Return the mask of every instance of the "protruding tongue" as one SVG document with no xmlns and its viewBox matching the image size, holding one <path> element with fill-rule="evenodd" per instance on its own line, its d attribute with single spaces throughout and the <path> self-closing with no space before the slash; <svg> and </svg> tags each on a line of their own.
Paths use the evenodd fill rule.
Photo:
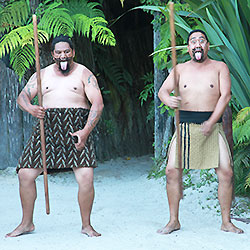
<svg viewBox="0 0 250 250">
<path fill-rule="evenodd" d="M 202 54 L 201 52 L 196 52 L 195 55 L 196 60 L 201 60 Z"/>
<path fill-rule="evenodd" d="M 66 70 L 67 68 L 67 61 L 62 61 L 64 62 L 60 62 L 60 65 L 62 70 Z"/>
</svg>

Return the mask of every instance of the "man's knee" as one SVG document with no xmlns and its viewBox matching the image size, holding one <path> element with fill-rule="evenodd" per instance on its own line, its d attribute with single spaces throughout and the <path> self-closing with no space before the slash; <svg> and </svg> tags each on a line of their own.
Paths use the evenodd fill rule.
<svg viewBox="0 0 250 250">
<path fill-rule="evenodd" d="M 172 167 L 168 165 L 166 168 L 166 173 L 167 181 L 168 183 L 172 181 L 177 181 L 179 177 L 179 170 L 176 168 Z"/>
<path fill-rule="evenodd" d="M 89 186 L 93 185 L 93 169 L 91 168 L 82 168 L 80 169 L 76 169 L 74 170 L 76 179 L 79 185 Z"/>
<path fill-rule="evenodd" d="M 232 181 L 233 174 L 233 170 L 230 168 L 226 168 L 228 169 L 219 169 L 218 168 L 217 173 L 219 180 L 219 181 L 230 182 Z"/>
<path fill-rule="evenodd" d="M 18 173 L 18 176 L 20 183 L 27 183 L 34 182 L 37 177 L 42 171 L 43 170 L 33 169 L 29 169 L 23 168 L 25 169 L 20 169 Z"/>
</svg>

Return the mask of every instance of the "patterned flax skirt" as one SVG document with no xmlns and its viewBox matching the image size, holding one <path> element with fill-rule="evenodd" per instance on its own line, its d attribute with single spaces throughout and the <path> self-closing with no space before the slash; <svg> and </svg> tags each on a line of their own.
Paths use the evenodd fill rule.
<svg viewBox="0 0 250 250">
<path fill-rule="evenodd" d="M 44 121 L 46 148 L 46 163 L 48 169 L 60 169 L 78 167 L 97 167 L 92 135 L 90 134 L 83 150 L 79 151 L 75 148 L 73 137 L 69 133 L 75 132 L 84 128 L 89 114 L 89 110 L 81 108 L 55 108 L 46 110 Z M 17 167 L 17 171 L 21 168 L 42 168 L 41 146 L 40 137 L 40 123 L 38 122 L 24 150 Z"/>
<path fill-rule="evenodd" d="M 214 129 L 212 133 L 208 136 L 204 136 L 201 132 L 201 124 L 187 123 L 180 123 L 180 130 L 181 148 L 182 164 L 182 168 L 187 169 L 206 169 L 215 168 L 219 167 L 219 135 L 221 135 L 226 145 L 229 156 L 231 160 L 231 166 L 232 162 L 231 153 L 221 123 L 217 123 L 214 125 Z M 176 143 L 175 167 L 178 168 L 178 152 L 177 145 Z M 174 141 L 176 140 L 176 133 L 175 133 L 169 146 L 168 153 L 169 153 Z"/>
</svg>

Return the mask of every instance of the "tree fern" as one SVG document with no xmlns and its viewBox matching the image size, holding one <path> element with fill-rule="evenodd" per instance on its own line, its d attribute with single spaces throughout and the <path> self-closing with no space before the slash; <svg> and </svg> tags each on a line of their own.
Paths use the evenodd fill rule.
<svg viewBox="0 0 250 250">
<path fill-rule="evenodd" d="M 83 1 L 75 0 L 72 0 L 68 1 L 62 1 L 63 3 L 63 7 L 67 8 L 70 11 L 71 15 L 80 14 L 85 14 L 83 15 L 90 17 L 88 18 L 99 17 L 105 18 L 104 14 L 101 9 L 101 4 L 97 2 L 90 2 L 87 0 L 81 0 Z"/>
<path fill-rule="evenodd" d="M 10 54 L 10 52 L 15 50 L 18 47 L 24 44 L 28 43 L 28 41 L 32 40 L 33 36 L 33 25 L 31 24 L 24 26 L 14 29 L 8 33 L 3 36 L 0 40 L 0 58 L 6 55 L 6 54 Z M 41 31 L 40 32 L 39 37 L 39 41 L 42 42 L 44 42 L 46 40 L 47 36 L 45 32 Z"/>
<path fill-rule="evenodd" d="M 72 20 L 68 10 L 64 8 L 59 8 L 55 9 L 47 10 L 41 19 L 38 27 L 44 30 L 51 36 L 53 35 L 54 37 L 60 35 L 60 34 L 67 35 L 72 38 L 74 29 L 74 24 Z"/>
<path fill-rule="evenodd" d="M 113 33 L 107 26 L 107 22 L 101 9 L 101 4 L 98 2 L 90 2 L 87 0 L 55 1 L 47 0 L 40 3 L 38 7 L 35 11 L 40 22 L 38 23 L 39 33 L 39 43 L 47 42 L 50 38 L 62 34 L 72 37 L 74 33 L 85 36 L 91 39 L 91 41 L 100 43 L 101 44 L 114 46 L 116 42 Z M 23 76 L 24 72 L 32 65 L 34 61 L 32 49 L 34 37 L 33 36 L 33 26 L 31 23 L 29 0 L 20 0 L 18 1 L 11 1 L 0 10 L 0 34 L 5 31 L 5 35 L 0 40 L 0 58 L 10 53 L 10 63 L 19 76 Z"/>
<path fill-rule="evenodd" d="M 5 7 L 1 9 L 0 14 L 0 33 L 2 33 L 2 34 L 22 25 L 25 23 L 28 17 L 30 12 L 29 7 L 26 2 L 25 0 L 21 0 L 19 1 L 13 1 Z"/>
<path fill-rule="evenodd" d="M 27 69 L 28 68 L 29 68 L 34 64 L 35 58 L 35 53 L 33 45 L 27 44 L 23 46 L 19 46 L 18 48 L 11 52 L 10 57 L 10 62 L 14 70 L 19 76 L 19 80 L 21 80 Z"/>
</svg>

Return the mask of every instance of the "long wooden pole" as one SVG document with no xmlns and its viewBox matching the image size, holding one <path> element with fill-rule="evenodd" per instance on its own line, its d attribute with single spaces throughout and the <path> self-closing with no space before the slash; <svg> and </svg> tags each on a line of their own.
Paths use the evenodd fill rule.
<svg viewBox="0 0 250 250">
<path fill-rule="evenodd" d="M 179 96 L 179 90 L 177 80 L 176 63 L 177 65 L 176 48 L 175 34 L 174 15 L 174 4 L 173 2 L 169 2 L 170 14 L 170 22 L 171 40 L 171 44 L 172 50 L 171 48 L 172 54 L 172 65 L 174 73 L 175 95 L 175 96 Z M 177 108 L 175 112 L 176 128 L 177 143 L 178 157 L 178 167 L 180 171 L 180 181 L 179 179 L 180 185 L 180 193 L 181 197 L 183 197 L 182 178 L 182 164 L 181 149 L 180 132 L 180 128 L 179 126 L 180 122 L 179 113 L 179 109 Z"/>
<path fill-rule="evenodd" d="M 46 214 L 50 214 L 49 198 L 48 189 L 48 182 L 47 173 L 46 158 L 45 141 L 44 124 L 44 120 L 40 118 L 40 136 L 41 140 L 42 160 L 43 167 L 44 185 L 45 194 L 46 208 Z M 36 66 L 37 80 L 38 100 L 40 106 L 42 106 L 42 95 L 41 84 L 40 65 L 39 54 L 38 39 L 37 24 L 37 20 L 36 15 L 33 15 L 33 19 L 34 37 L 35 54 L 36 60 Z"/>
</svg>

